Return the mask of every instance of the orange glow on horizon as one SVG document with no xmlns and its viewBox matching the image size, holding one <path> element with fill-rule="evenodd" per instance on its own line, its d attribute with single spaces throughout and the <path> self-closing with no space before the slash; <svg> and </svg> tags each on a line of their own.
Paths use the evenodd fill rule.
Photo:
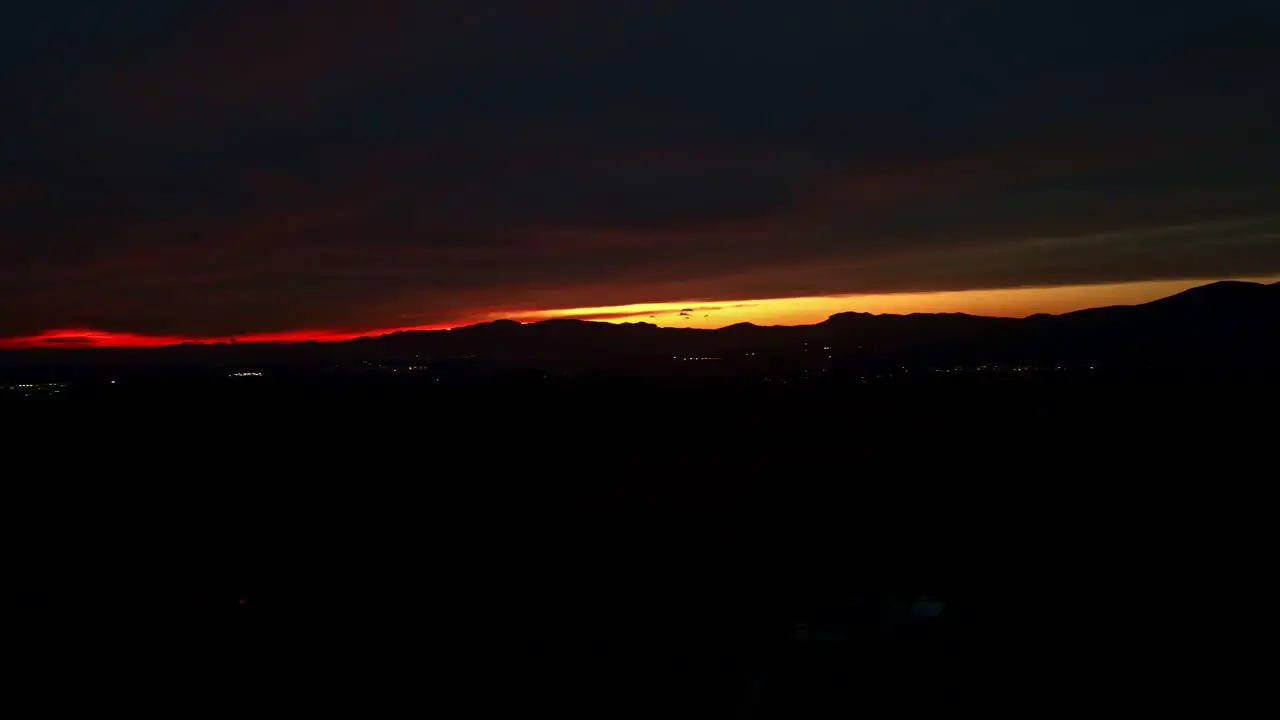
<svg viewBox="0 0 1280 720">
<path fill-rule="evenodd" d="M 1059 314 L 1092 307 L 1145 303 L 1209 283 L 1213 280 L 1175 280 L 1130 283 L 937 292 L 823 296 L 723 301 L 691 301 L 559 309 L 509 316 L 514 320 L 531 321 L 559 318 L 584 319 L 615 323 L 647 322 L 661 326 L 712 329 L 743 322 L 761 325 L 797 325 L 818 323 L 839 312 L 859 312 L 876 314 L 955 313 L 1000 317 L 1024 317 L 1038 313 Z M 1261 278 L 1229 278 L 1268 283 L 1280 281 L 1280 275 Z"/>
<path fill-rule="evenodd" d="M 852 311 L 877 314 L 952 313 L 1010 317 L 1021 317 L 1038 313 L 1056 314 L 1090 307 L 1137 304 L 1165 297 L 1207 283 L 1212 280 L 1179 280 L 1113 284 L 940 292 L 826 296 L 720 301 L 690 301 L 553 309 L 530 312 L 493 312 L 455 323 L 365 330 L 302 330 L 218 337 L 158 336 L 90 329 L 53 329 L 28 337 L 0 338 L 0 349 L 114 347 L 154 347 L 183 344 L 259 343 L 332 342 L 408 331 L 439 330 L 504 318 L 527 323 L 551 319 L 579 319 L 618 323 L 648 322 L 661 326 L 712 329 L 747 321 L 759 325 L 795 325 L 819 323 L 835 313 Z M 1261 278 L 1234 278 L 1269 283 L 1280 281 L 1280 275 Z"/>
</svg>

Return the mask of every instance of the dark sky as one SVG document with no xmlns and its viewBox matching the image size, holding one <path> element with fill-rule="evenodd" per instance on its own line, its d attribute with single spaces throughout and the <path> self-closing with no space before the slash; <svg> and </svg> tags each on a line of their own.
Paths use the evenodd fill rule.
<svg viewBox="0 0 1280 720">
<path fill-rule="evenodd" d="M 1274 0 L 1002 2 L 967 0 L 818 1 L 441 0 L 175 1 L 47 0 L 8 7 L 0 31 L 4 110 L 0 129 L 0 338 L 68 327 L 152 334 L 208 336 L 323 328 L 371 328 L 454 322 L 485 312 L 663 302 L 1280 274 L 1280 4 Z"/>
</svg>

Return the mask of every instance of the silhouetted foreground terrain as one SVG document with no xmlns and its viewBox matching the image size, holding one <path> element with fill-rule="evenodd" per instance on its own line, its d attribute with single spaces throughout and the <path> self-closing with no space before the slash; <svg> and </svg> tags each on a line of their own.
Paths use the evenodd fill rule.
<svg viewBox="0 0 1280 720">
<path fill-rule="evenodd" d="M 1236 593 L 1254 576 L 1268 474 L 1275 386 L 1256 381 L 1067 376 L 964 378 L 941 384 L 754 386 L 609 380 L 560 385 L 396 386 L 365 378 L 342 383 L 168 383 L 28 400 L 9 448 L 16 586 L 23 592 L 21 621 L 39 656 L 113 658 L 125 647 L 148 658 L 191 657 L 169 670 L 187 678 L 203 663 L 313 702 L 316 682 L 361 706 L 375 687 L 415 689 L 493 710 L 550 706 L 572 714 L 733 714 L 745 702 L 760 716 L 793 716 L 809 705 L 940 702 L 990 679 L 978 658 L 1032 641 L 1074 648 L 1101 628 L 1124 624 L 1126 643 L 1167 642 L 1163 628 L 1226 580 Z M 889 633 L 880 615 L 855 608 L 945 599 L 944 616 Z M 798 642 L 798 623 L 823 636 L 823 621 L 854 640 Z"/>
<path fill-rule="evenodd" d="M 473 712 L 554 712 L 572 715 L 797 717 L 840 706 L 848 712 L 953 704 L 993 683 L 1036 682 L 1030 655 L 1092 653 L 1090 671 L 1180 651 L 1222 630 L 1225 598 L 1250 597 L 1264 572 L 1277 385 L 1261 355 L 1236 354 L 1205 363 L 1022 366 L 774 368 L 760 375 L 716 377 L 584 372 L 423 373 L 126 374 L 10 393 L 0 407 L 13 421 L 5 439 L 17 624 L 32 673 L 73 661 L 103 680 L 117 667 L 156 687 L 208 680 L 308 707 L 401 707 L 406 696 L 462 704 Z M 1255 350 L 1275 337 L 1256 331 Z"/>
</svg>

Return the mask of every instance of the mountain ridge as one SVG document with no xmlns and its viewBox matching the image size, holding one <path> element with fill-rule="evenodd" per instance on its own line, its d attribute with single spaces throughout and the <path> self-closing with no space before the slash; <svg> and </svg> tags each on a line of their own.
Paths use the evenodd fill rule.
<svg viewBox="0 0 1280 720">
<path fill-rule="evenodd" d="M 1143 304 L 1092 308 L 1056 315 L 1043 314 L 1014 318 L 951 313 L 873 314 L 854 311 L 837 313 L 810 325 L 766 326 L 743 322 L 715 329 L 662 327 L 649 323 L 615 323 L 567 318 L 525 323 L 504 319 L 444 330 L 404 331 L 343 341 L 280 344 L 226 343 L 139 348 L 27 348 L 0 353 L 3 362 L 31 366 L 69 362 L 84 364 L 126 358 L 215 366 L 289 364 L 418 363 L 422 361 L 483 360 L 508 364 L 647 362 L 783 356 L 806 362 L 823 358 L 944 365 L 973 363 L 1154 362 L 1173 357 L 1193 362 L 1279 363 L 1275 333 L 1266 331 L 1280 315 L 1280 285 L 1229 281 L 1207 284 Z"/>
</svg>

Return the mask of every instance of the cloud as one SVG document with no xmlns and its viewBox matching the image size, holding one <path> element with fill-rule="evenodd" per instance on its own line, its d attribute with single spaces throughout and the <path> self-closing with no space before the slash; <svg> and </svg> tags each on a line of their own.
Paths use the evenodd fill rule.
<svg viewBox="0 0 1280 720">
<path fill-rule="evenodd" d="M 601 321 L 628 318 L 632 318 L 637 315 L 633 312 L 599 312 L 597 313 L 590 313 L 567 315 L 557 315 L 556 318 L 561 319 L 568 319 L 588 321 Z M 529 320 L 551 319 L 547 318 L 536 317 Z"/>
<path fill-rule="evenodd" d="M 457 3 L 416 3 L 403 0 L 373 0 L 356 4 L 324 0 L 301 3 L 288 0 L 264 7 L 235 2 L 195 3 L 171 28 L 167 38 L 157 38 L 109 78 L 126 111 L 136 118 L 164 122 L 233 118 L 269 107 L 289 107 L 326 100 L 405 70 L 425 48 L 449 42 L 466 30 L 469 14 Z"/>
<path fill-rule="evenodd" d="M 889 255 L 861 260 L 777 267 L 724 279 L 725 297 L 764 297 L 769 293 L 783 291 L 783 295 L 843 295 L 853 288 L 860 293 L 926 292 L 1128 282 L 1141 280 L 1206 279 L 1240 276 L 1266 276 L 1280 272 L 1280 215 L 1245 220 L 1134 228 L 1122 231 L 1063 236 L 1014 238 L 998 243 L 956 247 L 951 250 Z"/>
<path fill-rule="evenodd" d="M 93 327 L 163 334 L 229 335 L 310 327 L 396 327 L 410 314 L 429 324 L 464 321 L 499 311 L 515 315 L 541 309 L 697 299 L 724 300 L 815 294 L 972 288 L 1280 272 L 1275 219 L 1256 212 L 1280 198 L 1273 188 L 1255 184 L 1249 194 L 1189 181 L 1129 190 L 1124 205 L 1116 205 L 1106 174 L 1095 186 L 1087 173 L 1036 182 L 996 175 L 966 185 L 920 173 L 909 195 L 850 194 L 849 188 L 874 186 L 874 180 L 854 174 L 814 183 L 810 199 L 732 218 L 638 224 L 577 222 L 568 214 L 547 225 L 518 213 L 488 214 L 475 227 L 426 198 L 419 204 L 404 201 L 396 177 L 347 183 L 308 196 L 296 205 L 251 201 L 224 206 L 222 218 L 207 210 L 163 221 L 140 216 L 97 229 L 98 244 L 77 245 L 70 236 L 85 226 L 68 222 L 54 242 L 69 243 L 65 256 L 27 252 L 0 272 L 15 302 L 0 317 L 6 335 L 56 327 Z M 491 196 L 478 192 L 469 201 L 481 209 Z"/>
</svg>

